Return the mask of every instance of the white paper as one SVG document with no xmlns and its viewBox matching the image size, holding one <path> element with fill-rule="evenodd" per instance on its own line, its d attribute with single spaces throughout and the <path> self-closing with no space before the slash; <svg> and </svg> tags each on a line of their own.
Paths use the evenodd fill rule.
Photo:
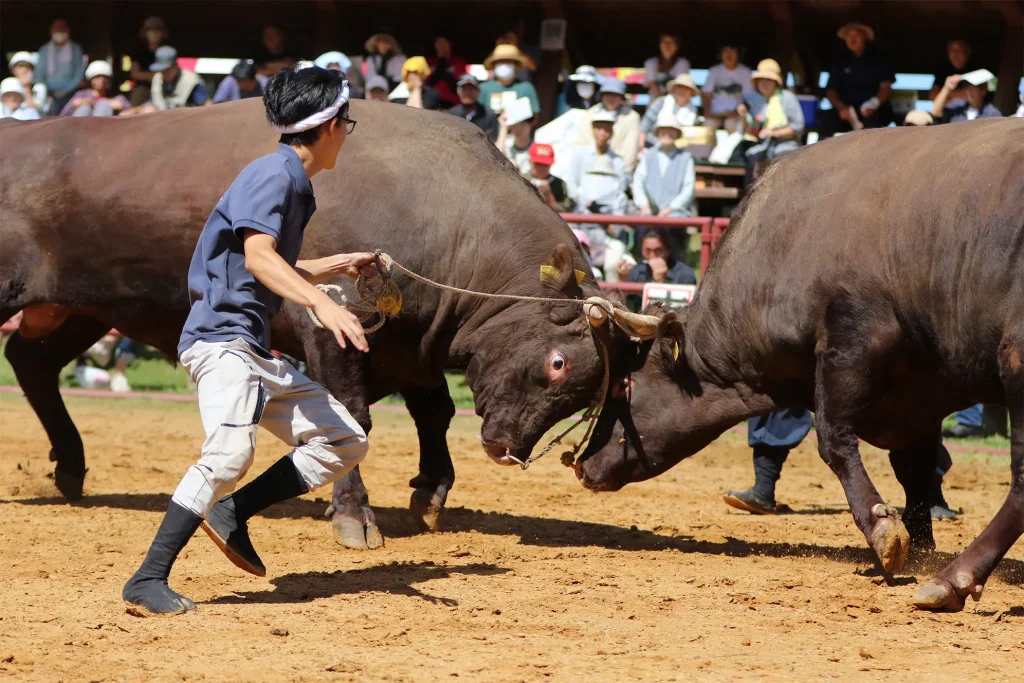
<svg viewBox="0 0 1024 683">
<path fill-rule="evenodd" d="M 974 71 L 963 74 L 961 80 L 976 86 L 986 84 L 996 77 L 991 71 L 984 69 L 979 69 Z"/>
</svg>

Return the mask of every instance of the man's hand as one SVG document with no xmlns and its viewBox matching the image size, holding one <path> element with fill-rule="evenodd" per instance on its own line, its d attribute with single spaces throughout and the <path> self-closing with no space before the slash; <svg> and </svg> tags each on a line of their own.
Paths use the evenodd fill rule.
<svg viewBox="0 0 1024 683">
<path fill-rule="evenodd" d="M 621 279 L 622 278 L 626 278 L 633 267 L 633 265 L 628 259 L 624 258 L 620 260 L 620 261 L 617 267 L 617 271 Z"/>
<path fill-rule="evenodd" d="M 652 277 L 655 282 L 663 282 L 668 270 L 667 262 L 664 258 L 656 257 L 648 261 L 648 263 L 652 273 Z"/>
<path fill-rule="evenodd" d="M 769 129 L 763 128 L 758 132 L 758 137 L 763 140 L 775 137 L 774 131 Z"/>
<path fill-rule="evenodd" d="M 947 77 L 944 84 L 944 89 L 951 92 L 957 88 L 960 83 L 962 79 L 962 75 L 958 74 L 954 74 Z"/>
<path fill-rule="evenodd" d="M 313 305 L 312 311 L 325 329 L 333 333 L 338 343 L 342 348 L 346 348 L 346 337 L 351 341 L 354 347 L 363 352 L 367 352 L 369 350 L 364 331 L 356 316 L 346 309 L 338 305 L 325 293 L 321 295 Z"/>
<path fill-rule="evenodd" d="M 652 211 L 650 206 L 646 204 L 640 207 L 640 214 L 643 216 L 652 216 Z"/>
<path fill-rule="evenodd" d="M 837 109 L 838 114 L 841 119 L 845 121 L 850 121 L 851 117 L 850 108 L 844 105 L 844 106 Z"/>
<path fill-rule="evenodd" d="M 339 267 L 339 274 L 344 274 L 353 279 L 357 279 L 361 275 L 368 279 L 374 277 L 379 274 L 376 265 L 376 257 L 374 253 L 366 252 L 359 252 L 355 253 L 338 255 L 341 260 Z"/>
<path fill-rule="evenodd" d="M 659 211 L 658 214 L 659 217 L 665 217 L 671 214 L 673 210 L 671 206 L 667 206 Z"/>
</svg>

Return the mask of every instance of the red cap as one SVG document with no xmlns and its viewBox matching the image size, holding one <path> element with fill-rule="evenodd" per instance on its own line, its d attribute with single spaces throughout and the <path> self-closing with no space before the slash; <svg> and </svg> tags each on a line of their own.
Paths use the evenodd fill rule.
<svg viewBox="0 0 1024 683">
<path fill-rule="evenodd" d="M 542 143 L 533 143 L 529 149 L 530 160 L 535 163 L 551 166 L 555 160 L 554 151 L 551 145 Z"/>
</svg>

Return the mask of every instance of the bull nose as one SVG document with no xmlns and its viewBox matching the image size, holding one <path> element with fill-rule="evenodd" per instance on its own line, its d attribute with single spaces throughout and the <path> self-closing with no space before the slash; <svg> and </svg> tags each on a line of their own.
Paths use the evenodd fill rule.
<svg viewBox="0 0 1024 683">
<path fill-rule="evenodd" d="M 523 460 L 518 457 L 518 453 L 510 446 L 500 443 L 488 442 L 481 438 L 481 441 L 486 454 L 497 464 L 504 466 L 522 465 Z"/>
</svg>

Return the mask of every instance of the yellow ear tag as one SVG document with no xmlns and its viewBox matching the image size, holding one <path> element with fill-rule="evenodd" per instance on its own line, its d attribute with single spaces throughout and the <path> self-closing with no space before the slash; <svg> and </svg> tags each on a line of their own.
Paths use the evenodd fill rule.
<svg viewBox="0 0 1024 683">
<path fill-rule="evenodd" d="M 680 349 L 679 350 L 679 345 L 677 341 L 674 341 L 673 348 L 673 359 L 674 361 L 678 360 Z"/>
<path fill-rule="evenodd" d="M 560 278 L 560 273 L 556 267 L 548 265 L 542 265 L 540 268 L 540 282 L 543 284 L 555 284 Z"/>
<path fill-rule="evenodd" d="M 581 285 L 584 280 L 586 276 L 586 273 L 577 269 L 575 271 L 576 281 L 578 285 Z"/>
</svg>

